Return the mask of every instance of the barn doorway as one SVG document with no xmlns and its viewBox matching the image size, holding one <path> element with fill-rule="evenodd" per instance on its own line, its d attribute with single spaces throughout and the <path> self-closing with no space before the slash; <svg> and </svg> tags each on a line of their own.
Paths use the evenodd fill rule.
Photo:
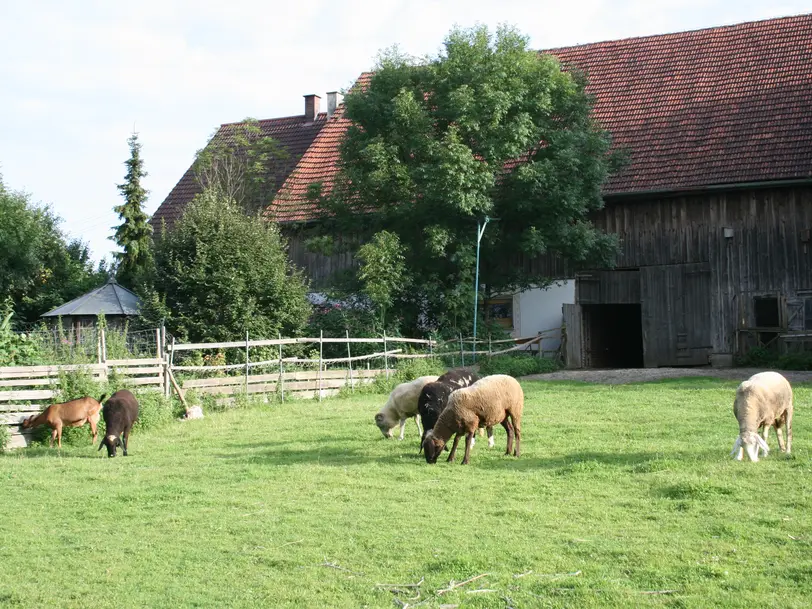
<svg viewBox="0 0 812 609">
<path fill-rule="evenodd" d="M 644 366 L 641 304 L 601 304 L 583 305 L 584 366 L 592 368 L 639 368 Z"/>
</svg>

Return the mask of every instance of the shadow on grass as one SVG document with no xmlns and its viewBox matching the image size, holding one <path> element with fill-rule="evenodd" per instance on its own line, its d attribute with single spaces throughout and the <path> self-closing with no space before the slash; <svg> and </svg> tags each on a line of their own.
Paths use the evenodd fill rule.
<svg viewBox="0 0 812 609">
<path fill-rule="evenodd" d="M 482 458 L 472 452 L 470 465 L 487 469 L 498 469 L 518 471 L 529 470 L 560 470 L 560 473 L 572 473 L 587 472 L 609 468 L 637 468 L 645 464 L 663 459 L 661 454 L 651 452 L 617 453 L 579 452 L 554 457 L 534 456 L 524 456 L 517 458 L 503 454 L 504 450 L 500 449 L 497 457 Z M 462 456 L 458 451 L 456 463 L 460 463 Z"/>
</svg>

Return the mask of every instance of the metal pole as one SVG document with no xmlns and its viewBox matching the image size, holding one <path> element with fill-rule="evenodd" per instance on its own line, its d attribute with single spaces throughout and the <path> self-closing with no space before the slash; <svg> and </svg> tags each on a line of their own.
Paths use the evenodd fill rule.
<svg viewBox="0 0 812 609">
<path fill-rule="evenodd" d="M 281 333 L 278 333 L 278 337 L 280 341 L 279 346 L 279 379 L 281 398 L 281 400 L 284 404 L 284 384 L 283 369 L 282 354 Z"/>
<path fill-rule="evenodd" d="M 481 229 L 479 221 L 477 224 L 477 245 L 476 262 L 475 285 L 474 313 L 473 328 L 474 353 L 476 350 L 477 321 L 478 303 L 479 270 L 480 252 L 480 242 L 490 218 L 486 215 L 484 222 L 481 226 Z M 473 354 L 474 360 L 476 362 L 476 353 Z"/>
<path fill-rule="evenodd" d="M 492 337 L 489 333 L 488 344 L 488 356 L 491 357 L 492 355 Z"/>
<path fill-rule="evenodd" d="M 351 354 L 349 336 L 348 329 L 346 332 L 348 357 L 349 372 L 350 378 L 351 392 L 354 393 L 354 383 L 352 367 Z"/>
<path fill-rule="evenodd" d="M 323 352 L 323 330 L 320 330 L 320 338 L 319 343 L 320 347 L 319 366 L 318 387 L 319 397 L 319 401 L 323 400 L 322 399 L 322 374 Z"/>
</svg>

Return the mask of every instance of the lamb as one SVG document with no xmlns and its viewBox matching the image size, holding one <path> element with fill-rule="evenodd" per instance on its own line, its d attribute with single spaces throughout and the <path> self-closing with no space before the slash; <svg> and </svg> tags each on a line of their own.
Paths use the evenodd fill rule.
<svg viewBox="0 0 812 609">
<path fill-rule="evenodd" d="M 734 402 L 734 414 L 739 423 L 740 435 L 736 438 L 731 455 L 738 460 L 742 460 L 745 449 L 751 461 L 757 462 L 760 448 L 767 456 L 769 449 L 766 442 L 770 425 L 775 426 L 779 447 L 783 451 L 790 455 L 792 440 L 793 396 L 791 387 L 787 379 L 777 372 L 763 372 L 754 375 L 739 385 Z M 786 447 L 781 434 L 782 426 L 786 426 Z M 757 433 L 763 426 L 763 440 Z"/>
<path fill-rule="evenodd" d="M 102 395 L 98 401 L 91 397 L 87 396 L 62 403 L 50 404 L 40 415 L 32 415 L 23 421 L 22 427 L 26 429 L 45 424 L 52 428 L 51 438 L 49 440 L 49 447 L 53 447 L 53 440 L 57 439 L 58 448 L 61 449 L 62 430 L 64 426 L 73 427 L 82 427 L 86 422 L 90 424 L 92 436 L 91 443 L 95 443 L 97 436 L 97 427 L 100 417 L 101 402 L 106 395 Z"/>
<path fill-rule="evenodd" d="M 476 430 L 480 427 L 486 427 L 501 423 L 507 433 L 507 442 L 506 455 L 513 453 L 515 457 L 520 457 L 521 421 L 524 399 L 522 388 L 513 377 L 506 375 L 492 375 L 481 379 L 469 387 L 458 389 L 450 395 L 446 409 L 440 415 L 433 429 L 427 433 L 423 445 L 427 463 L 435 463 L 451 436 L 456 433 L 448 461 L 453 462 L 460 437 L 465 433 L 466 443 L 463 464 L 468 464 L 470 459 L 470 450 Z M 512 448 L 515 432 L 515 450 Z"/>
<path fill-rule="evenodd" d="M 128 456 L 128 443 L 130 430 L 138 417 L 139 405 L 134 395 L 129 390 L 120 390 L 113 394 L 104 405 L 102 412 L 106 426 L 105 437 L 100 444 L 98 451 L 106 445 L 109 458 L 115 457 L 117 446 L 122 446 L 124 456 Z M 123 443 L 121 437 L 123 434 Z"/>
<path fill-rule="evenodd" d="M 420 442 L 420 452 L 422 448 L 426 433 L 434 427 L 439 416 L 446 407 L 448 399 L 452 392 L 460 388 L 469 386 L 481 378 L 477 373 L 464 369 L 450 370 L 439 377 L 437 381 L 428 384 L 423 387 L 418 400 L 418 409 L 423 427 L 423 432 Z M 489 446 L 494 446 L 493 430 L 491 426 L 487 429 Z"/>
<path fill-rule="evenodd" d="M 385 405 L 375 416 L 375 423 L 386 438 L 391 438 L 394 427 L 400 424 L 400 432 L 399 439 L 403 441 L 406 420 L 414 416 L 418 431 L 422 434 L 420 424 L 417 420 L 418 408 L 418 398 L 423 387 L 427 384 L 437 380 L 439 376 L 422 376 L 412 381 L 399 384 L 391 393 Z"/>
</svg>

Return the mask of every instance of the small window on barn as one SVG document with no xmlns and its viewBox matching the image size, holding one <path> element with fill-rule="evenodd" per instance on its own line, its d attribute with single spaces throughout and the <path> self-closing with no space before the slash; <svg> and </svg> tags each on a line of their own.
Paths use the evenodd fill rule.
<svg viewBox="0 0 812 609">
<path fill-rule="evenodd" d="M 804 316 L 805 320 L 805 324 L 804 326 L 805 330 L 812 330 L 812 297 L 805 299 L 805 312 Z"/>
<path fill-rule="evenodd" d="M 759 328 L 776 328 L 780 326 L 779 301 L 777 297 L 755 297 L 754 303 L 755 326 Z"/>
<path fill-rule="evenodd" d="M 504 297 L 489 299 L 486 303 L 487 312 L 490 319 L 501 326 L 508 330 L 512 330 L 513 326 L 513 318 L 512 311 L 513 299 L 510 295 L 509 297 Z"/>
</svg>

